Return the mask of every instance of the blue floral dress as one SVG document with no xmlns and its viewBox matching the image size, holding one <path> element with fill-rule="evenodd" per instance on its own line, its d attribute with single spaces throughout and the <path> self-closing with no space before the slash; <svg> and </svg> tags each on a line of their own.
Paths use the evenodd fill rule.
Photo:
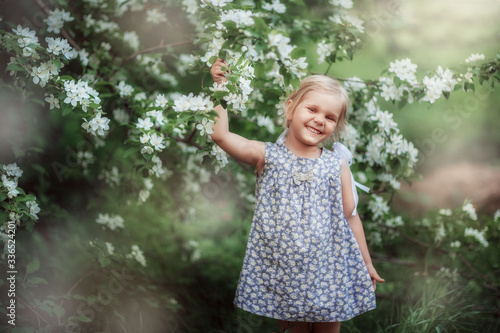
<svg viewBox="0 0 500 333">
<path fill-rule="evenodd" d="M 265 168 L 257 180 L 255 212 L 234 302 L 236 306 L 256 314 L 287 321 L 329 322 L 346 320 L 375 308 L 375 296 L 373 287 L 359 248 L 351 229 L 343 213 L 341 184 L 340 179 L 341 157 L 325 148 L 318 159 L 297 157 L 284 145 L 265 143 Z"/>
</svg>

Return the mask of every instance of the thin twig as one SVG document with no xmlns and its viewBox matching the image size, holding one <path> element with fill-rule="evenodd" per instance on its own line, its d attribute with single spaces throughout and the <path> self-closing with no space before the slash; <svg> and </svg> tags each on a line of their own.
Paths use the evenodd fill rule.
<svg viewBox="0 0 500 333">
<path fill-rule="evenodd" d="M 119 67 L 123 66 L 126 63 L 132 60 L 138 56 L 139 55 L 152 52 L 170 47 L 172 47 L 182 45 L 192 44 L 194 40 L 186 40 L 188 41 L 174 42 L 176 43 L 167 44 L 163 44 L 163 42 L 159 45 L 139 51 L 131 55 L 123 60 L 119 65 Z"/>
<path fill-rule="evenodd" d="M 62 29 L 61 32 L 62 35 L 67 39 L 71 46 L 79 51 L 81 48 L 71 37 L 68 32 L 64 29 Z M 50 15 L 50 11 L 48 7 L 44 4 L 42 0 L 35 0 L 35 2 L 45 13 L 48 17 Z"/>
<path fill-rule="evenodd" d="M 19 301 L 22 303 L 29 309 L 36 314 L 39 319 L 41 318 L 47 325 L 50 325 L 50 323 L 42 316 L 30 306 L 25 302 L 18 296 Z"/>
</svg>

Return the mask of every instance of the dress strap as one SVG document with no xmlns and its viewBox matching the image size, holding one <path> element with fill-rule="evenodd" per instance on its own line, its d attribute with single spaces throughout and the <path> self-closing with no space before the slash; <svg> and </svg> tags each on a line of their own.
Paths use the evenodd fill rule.
<svg viewBox="0 0 500 333">
<path fill-rule="evenodd" d="M 356 188 L 357 187 L 364 191 L 368 193 L 371 190 L 366 186 L 355 181 L 352 173 L 350 169 L 350 165 L 352 164 L 353 160 L 353 155 L 346 146 L 339 142 L 334 142 L 332 146 L 335 153 L 336 153 L 346 161 L 349 167 L 349 171 L 351 176 L 351 181 L 353 196 L 355 204 L 355 207 L 351 215 L 354 216 L 357 214 L 357 207 L 359 199 Z"/>
</svg>

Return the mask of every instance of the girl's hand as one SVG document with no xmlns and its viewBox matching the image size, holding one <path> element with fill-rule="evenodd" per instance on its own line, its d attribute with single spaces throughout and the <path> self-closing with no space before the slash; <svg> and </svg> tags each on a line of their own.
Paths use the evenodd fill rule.
<svg viewBox="0 0 500 333">
<path fill-rule="evenodd" d="M 214 81 L 215 82 L 219 85 L 224 82 L 227 82 L 228 80 L 225 74 L 229 72 L 228 70 L 222 71 L 222 67 L 228 68 L 228 66 L 226 62 L 222 59 L 218 58 L 213 65 L 210 72 Z"/>
<path fill-rule="evenodd" d="M 385 280 L 381 278 L 378 274 L 376 270 L 372 264 L 368 265 L 367 264 L 367 268 L 373 284 L 374 288 L 375 291 L 376 289 L 376 282 L 382 283 L 386 281 Z"/>
</svg>

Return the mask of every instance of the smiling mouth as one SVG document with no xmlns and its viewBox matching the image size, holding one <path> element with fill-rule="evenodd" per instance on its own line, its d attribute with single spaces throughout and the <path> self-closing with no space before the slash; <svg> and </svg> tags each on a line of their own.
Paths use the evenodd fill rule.
<svg viewBox="0 0 500 333">
<path fill-rule="evenodd" d="M 308 126 L 305 127 L 311 132 L 315 134 L 320 134 L 322 133 L 318 130 L 312 127 Z"/>
</svg>

